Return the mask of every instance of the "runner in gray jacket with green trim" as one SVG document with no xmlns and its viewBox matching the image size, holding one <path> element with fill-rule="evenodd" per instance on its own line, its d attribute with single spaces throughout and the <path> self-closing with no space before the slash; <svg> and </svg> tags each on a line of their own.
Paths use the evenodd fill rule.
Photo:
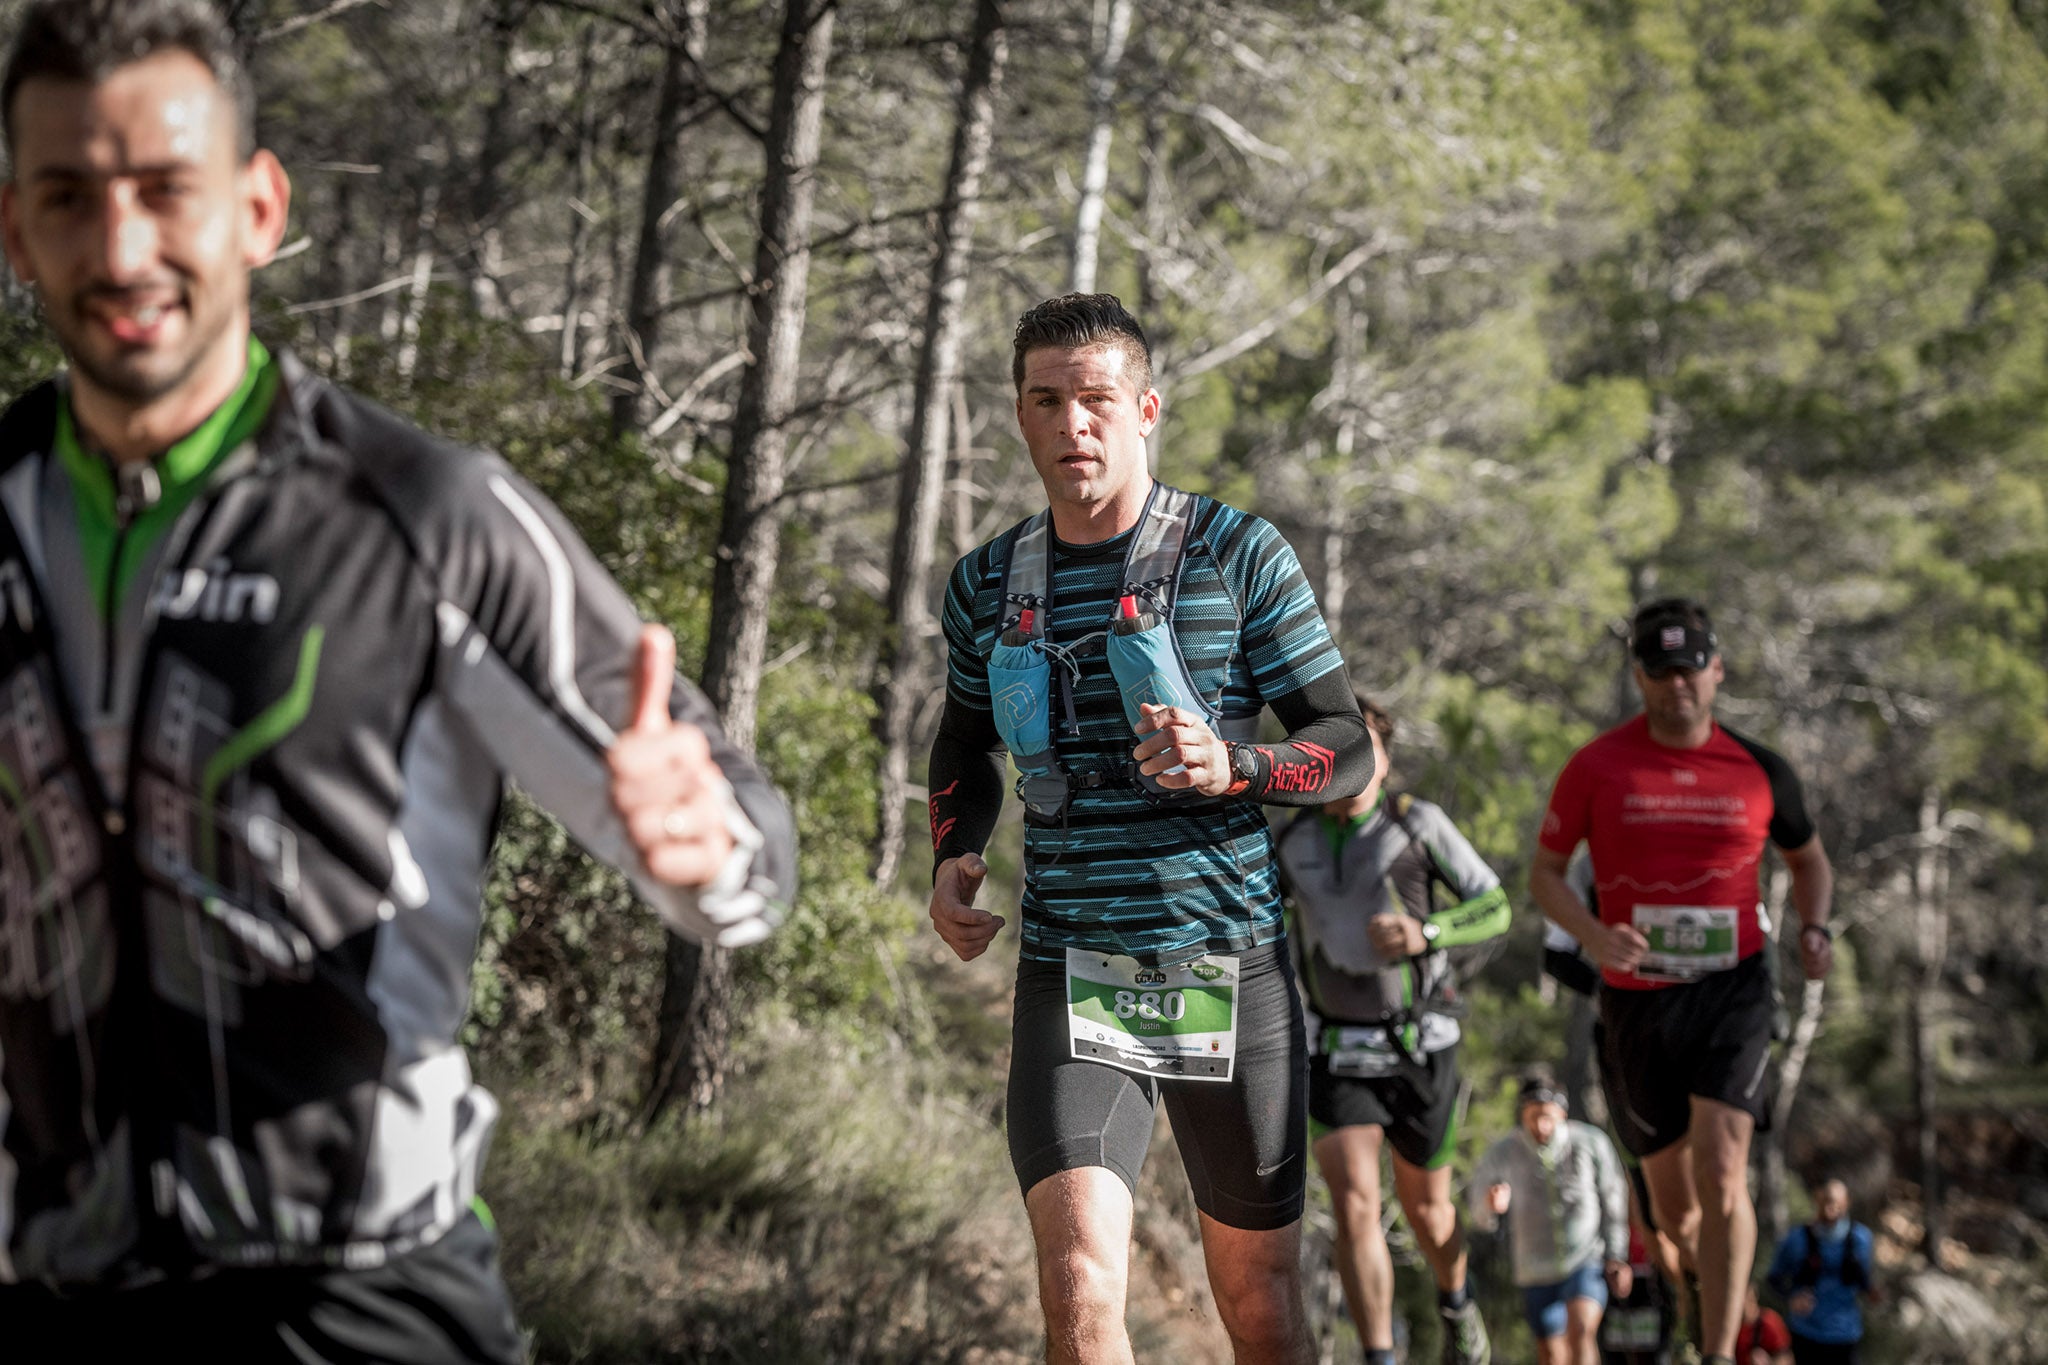
<svg viewBox="0 0 2048 1365">
<path fill-rule="evenodd" d="M 1565 1097 L 1546 1068 L 1534 1068 L 1523 1077 L 1518 1098 L 1518 1129 L 1489 1147 L 1474 1170 L 1468 1187 L 1469 1211 L 1475 1226 L 1490 1231 L 1510 1210 L 1509 1231 L 1515 1282 L 1523 1290 L 1525 1311 L 1538 1344 L 1540 1365 L 1598 1365 L 1597 1333 L 1610 1288 L 1617 1298 L 1629 1294 L 1633 1276 L 1628 1261 L 1627 1180 L 1612 1142 L 1598 1127 L 1566 1117 Z"/>
<path fill-rule="evenodd" d="M 1381 1146 L 1391 1146 L 1395 1192 L 1437 1283 L 1445 1365 L 1486 1365 L 1491 1351 L 1478 1309 L 1467 1294 L 1465 1254 L 1449 1180 L 1460 1088 L 1455 1054 L 1460 1031 L 1447 949 L 1483 942 L 1506 929 L 1511 912 L 1498 878 L 1439 806 L 1401 794 L 1371 791 L 1302 812 L 1278 838 L 1279 863 L 1291 918 L 1290 934 L 1310 1015 L 1309 1110 L 1315 1157 L 1331 1189 L 1338 1225 L 1334 1256 L 1369 1365 L 1393 1365 L 1393 1275 L 1381 1222 Z M 1376 740 L 1391 748 L 1393 720 L 1371 697 L 1359 696 L 1360 707 Z"/>
</svg>

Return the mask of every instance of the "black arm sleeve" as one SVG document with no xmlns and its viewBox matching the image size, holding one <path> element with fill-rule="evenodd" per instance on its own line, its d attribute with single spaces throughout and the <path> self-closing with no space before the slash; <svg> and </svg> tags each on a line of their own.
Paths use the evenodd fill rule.
<svg viewBox="0 0 2048 1365">
<path fill-rule="evenodd" d="M 1315 806 L 1362 792 L 1372 777 L 1373 761 L 1371 742 L 1345 670 L 1341 665 L 1311 682 L 1268 703 L 1288 733 L 1283 744 L 1253 746 L 1259 755 L 1259 776 L 1242 795 L 1264 804 L 1283 806 Z"/>
<path fill-rule="evenodd" d="M 930 754 L 928 811 L 934 848 L 934 870 L 947 859 L 971 852 L 982 853 L 1000 813 L 1008 772 L 1007 757 L 991 713 L 973 709 L 948 696 Z"/>
</svg>

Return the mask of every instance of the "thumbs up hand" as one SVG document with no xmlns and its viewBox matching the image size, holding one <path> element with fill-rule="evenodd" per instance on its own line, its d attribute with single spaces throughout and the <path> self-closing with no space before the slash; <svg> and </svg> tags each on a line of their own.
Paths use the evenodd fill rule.
<svg viewBox="0 0 2048 1365">
<path fill-rule="evenodd" d="M 972 960 L 983 952 L 1006 922 L 1004 918 L 975 907 L 973 903 L 988 870 L 986 863 L 979 855 L 968 853 L 942 863 L 935 877 L 929 912 L 935 929 L 962 961 Z"/>
<path fill-rule="evenodd" d="M 634 703 L 631 725 L 617 735 L 608 755 L 611 799 L 648 871 L 657 880 L 679 887 L 701 889 L 713 883 L 730 858 L 736 842 L 726 820 L 731 790 L 711 755 L 708 739 L 698 726 L 674 722 L 669 709 L 675 669 L 675 639 L 664 626 L 643 626 L 633 667 Z"/>
</svg>

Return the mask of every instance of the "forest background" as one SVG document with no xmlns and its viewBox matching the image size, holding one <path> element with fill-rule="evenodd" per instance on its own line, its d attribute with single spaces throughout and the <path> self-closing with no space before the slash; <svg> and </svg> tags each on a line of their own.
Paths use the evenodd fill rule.
<svg viewBox="0 0 2048 1365">
<path fill-rule="evenodd" d="M 1397 783 L 1444 805 L 1517 895 L 1516 928 L 1473 977 L 1464 1158 L 1509 1125 L 1508 1076 L 1530 1058 L 1565 1060 L 1585 1101 L 1584 1009 L 1542 985 L 1525 862 L 1548 785 L 1571 748 L 1633 710 L 1618 631 L 1633 601 L 1683 591 L 1713 604 L 1730 668 L 1720 713 L 1794 762 L 1837 868 L 1837 968 L 1823 990 L 1788 981 L 1776 1124 L 1756 1169 L 1767 1234 L 1805 1216 L 1804 1179 L 1840 1172 L 1880 1237 L 1889 1296 L 1872 1329 L 1875 1360 L 2048 1361 L 2048 783 L 2048 5 L 2039 0 L 786 0 L 240 0 L 227 8 L 258 73 L 263 134 L 296 179 L 286 252 L 260 279 L 259 332 L 435 431 L 501 450 L 566 509 L 788 792 L 801 825 L 803 892 L 779 936 L 733 957 L 669 942 L 624 887 L 516 798 L 500 839 L 468 1041 L 506 1112 L 485 1184 L 538 1361 L 1026 1361 L 1039 1349 L 1029 1242 L 1000 1134 L 1012 937 L 964 968 L 928 932 L 920 776 L 942 686 L 933 607 L 949 562 L 1040 503 L 1012 418 L 1009 329 L 1024 306 L 1070 287 L 1117 291 L 1151 328 L 1165 408 L 1156 472 L 1271 518 L 1296 545 L 1354 673 L 1398 712 Z M 1180 1172 L 1162 1140 L 1145 1176 L 1131 1317 L 1141 1359 L 1223 1360 Z M 27 294 L 8 284 L 0 312 L 0 394 L 12 395 L 56 363 Z M 1314 1187 L 1306 1251 L 1325 1361 L 1356 1353 L 1328 1271 L 1328 1199 Z M 1497 1248 L 1481 1239 L 1474 1260 L 1505 1353 L 1523 1348 Z M 1427 1291 L 1412 1261 L 1400 1273 L 1414 1360 L 1434 1350 Z M 1012 807 L 985 902 L 1015 902 L 1018 842 Z"/>
</svg>

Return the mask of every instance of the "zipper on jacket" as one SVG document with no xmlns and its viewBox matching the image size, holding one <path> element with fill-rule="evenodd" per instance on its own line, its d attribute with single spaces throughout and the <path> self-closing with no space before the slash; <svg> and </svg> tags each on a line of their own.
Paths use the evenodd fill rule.
<svg viewBox="0 0 2048 1365">
<path fill-rule="evenodd" d="M 115 535 L 109 559 L 103 604 L 103 668 L 100 707 L 102 713 L 111 709 L 117 668 L 116 649 L 118 643 L 122 576 L 121 567 L 129 531 L 135 520 L 156 506 L 162 497 L 162 481 L 153 462 L 112 462 Z"/>
</svg>

